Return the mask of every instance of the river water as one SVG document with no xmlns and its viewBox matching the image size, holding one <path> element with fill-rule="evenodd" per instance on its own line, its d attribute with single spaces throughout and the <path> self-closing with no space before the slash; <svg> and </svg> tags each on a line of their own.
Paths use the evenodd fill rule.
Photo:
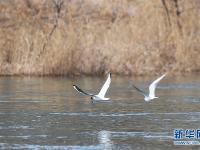
<svg viewBox="0 0 200 150">
<path fill-rule="evenodd" d="M 174 145 L 174 129 L 200 129 L 200 76 L 196 75 L 187 75 L 182 77 L 166 76 L 159 84 L 156 93 L 159 98 L 149 102 L 145 102 L 142 96 L 134 90 L 129 87 L 129 81 L 131 80 L 138 86 L 144 88 L 149 86 L 147 85 L 157 77 L 133 78 L 113 76 L 111 86 L 106 96 L 111 98 L 111 102 L 104 102 L 92 103 L 89 97 L 81 95 L 74 90 L 72 86 L 74 84 L 80 85 L 81 88 L 95 93 L 100 89 L 106 77 L 78 77 L 74 78 L 60 77 L 0 77 L 0 149 L 52 149 L 87 150 L 106 150 L 115 149 L 124 150 L 134 149 L 138 150 L 143 149 L 151 150 L 164 149 L 162 150 L 173 149 L 187 150 L 190 149 L 200 149 L 200 146 L 178 146 Z M 193 140 L 198 141 L 198 139 Z"/>
</svg>

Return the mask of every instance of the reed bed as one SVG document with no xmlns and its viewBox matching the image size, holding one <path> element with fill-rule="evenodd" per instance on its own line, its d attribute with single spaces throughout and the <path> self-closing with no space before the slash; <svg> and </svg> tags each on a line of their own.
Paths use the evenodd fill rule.
<svg viewBox="0 0 200 150">
<path fill-rule="evenodd" d="M 186 0 L 92 0 L 10 0 L 2 0 L 0 3 L 0 75 L 101 75 L 110 72 L 121 75 L 149 75 L 167 72 L 180 74 L 186 72 L 200 72 L 200 0 L 194 0 L 190 1 Z"/>
</svg>

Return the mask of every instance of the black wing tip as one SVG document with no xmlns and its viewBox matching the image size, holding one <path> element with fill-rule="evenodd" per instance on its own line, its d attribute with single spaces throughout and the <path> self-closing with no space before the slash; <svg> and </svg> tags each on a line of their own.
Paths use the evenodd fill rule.
<svg viewBox="0 0 200 150">
<path fill-rule="evenodd" d="M 72 86 L 76 89 L 77 89 L 79 88 L 75 85 Z"/>
<path fill-rule="evenodd" d="M 112 74 L 110 72 L 109 74 L 110 78 Z"/>
<path fill-rule="evenodd" d="M 131 83 L 130 84 L 131 87 L 136 89 L 137 90 L 141 90 L 136 86 L 135 86 L 133 82 Z"/>
</svg>

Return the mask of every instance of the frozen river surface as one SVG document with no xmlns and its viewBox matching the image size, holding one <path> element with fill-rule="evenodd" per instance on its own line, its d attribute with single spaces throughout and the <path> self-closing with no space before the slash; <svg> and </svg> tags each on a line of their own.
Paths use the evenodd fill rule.
<svg viewBox="0 0 200 150">
<path fill-rule="evenodd" d="M 138 94 L 135 90 L 129 88 L 129 81 L 132 80 L 138 86 L 144 88 L 157 77 L 139 78 L 131 78 L 113 77 L 111 87 L 106 96 L 111 98 L 111 102 L 91 103 L 90 98 L 81 95 L 74 90 L 72 86 L 75 82 L 82 88 L 94 92 L 98 91 L 101 87 L 106 77 L 102 78 L 83 77 L 79 78 L 51 77 L 46 77 L 42 78 L 36 77 L 0 77 L 0 149 L 49 149 L 84 150 L 130 150 L 134 149 L 139 150 L 143 149 L 152 150 L 160 149 L 165 150 L 178 149 L 182 150 L 195 149 L 200 149 L 200 146 L 174 146 L 174 129 L 200 129 L 200 76 L 189 75 L 184 77 L 167 77 L 162 80 L 158 86 L 156 93 L 160 98 L 150 102 L 145 102 L 142 96 Z M 193 141 L 200 141 L 199 139 L 193 139 Z"/>
</svg>

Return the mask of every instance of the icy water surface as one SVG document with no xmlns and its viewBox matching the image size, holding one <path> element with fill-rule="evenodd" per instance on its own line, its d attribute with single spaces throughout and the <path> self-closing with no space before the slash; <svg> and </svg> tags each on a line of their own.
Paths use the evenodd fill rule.
<svg viewBox="0 0 200 150">
<path fill-rule="evenodd" d="M 200 128 L 200 76 L 189 76 L 181 77 L 167 77 L 158 85 L 157 94 L 160 98 L 150 102 L 144 102 L 143 97 L 129 87 L 129 80 L 134 80 L 135 84 L 143 88 L 147 87 L 150 82 L 157 77 L 141 78 L 131 78 L 113 77 L 111 87 L 107 95 L 111 98 L 111 102 L 91 103 L 90 98 L 81 95 L 74 90 L 72 86 L 75 83 L 81 86 L 82 88 L 95 93 L 102 85 L 106 77 L 101 78 L 87 77 L 75 78 L 47 77 L 43 78 L 35 77 L 0 77 L 0 149 L 52 149 L 87 150 L 108 150 L 112 149 L 121 150 L 130 150 L 134 149 L 138 150 L 142 149 L 153 150 L 161 149 L 165 150 L 176 149 L 184 150 L 193 149 L 200 149 L 200 146 L 175 146 L 173 143 L 174 140 L 173 129 L 196 129 Z"/>
</svg>

